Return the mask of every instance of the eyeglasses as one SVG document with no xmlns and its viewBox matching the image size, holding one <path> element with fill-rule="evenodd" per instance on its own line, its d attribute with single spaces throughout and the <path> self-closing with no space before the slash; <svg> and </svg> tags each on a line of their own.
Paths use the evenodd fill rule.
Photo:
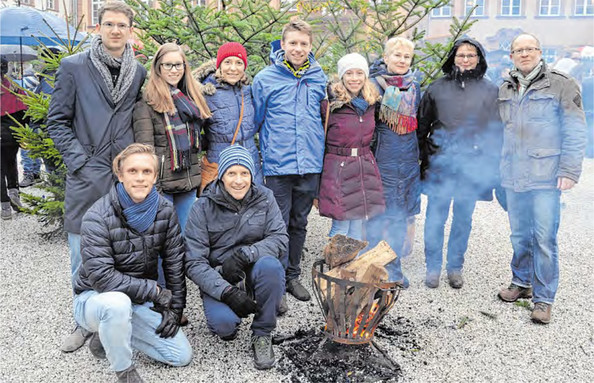
<svg viewBox="0 0 594 383">
<path fill-rule="evenodd" d="M 120 30 L 126 30 L 130 28 L 130 26 L 124 23 L 119 23 L 115 24 L 111 22 L 106 22 L 101 24 L 106 30 L 111 30 L 115 28 L 116 27 Z"/>
<path fill-rule="evenodd" d="M 161 63 L 161 65 L 165 70 L 170 71 L 175 68 L 175 69 L 179 71 L 183 69 L 184 67 L 184 63 Z"/>
<path fill-rule="evenodd" d="M 476 54 L 456 54 L 455 57 L 462 60 L 466 59 L 471 60 L 476 58 L 479 56 Z"/>
<path fill-rule="evenodd" d="M 511 52 L 512 55 L 521 55 L 525 53 L 530 54 L 534 53 L 532 52 L 540 51 L 540 49 L 539 48 L 531 47 L 527 47 L 529 48 L 525 48 L 513 50 Z"/>
</svg>

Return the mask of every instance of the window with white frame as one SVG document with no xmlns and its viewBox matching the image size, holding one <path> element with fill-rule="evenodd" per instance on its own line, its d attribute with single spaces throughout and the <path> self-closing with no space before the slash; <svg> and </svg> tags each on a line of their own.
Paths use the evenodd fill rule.
<svg viewBox="0 0 594 383">
<path fill-rule="evenodd" d="M 575 15 L 580 16 L 593 16 L 594 14 L 594 0 L 575 0 Z"/>
<path fill-rule="evenodd" d="M 471 11 L 475 5 L 477 6 L 472 15 L 473 16 L 485 16 L 485 0 L 468 0 L 465 2 L 466 6 L 465 14 L 468 15 Z"/>
<path fill-rule="evenodd" d="M 54 10 L 55 8 L 55 4 L 54 0 L 46 0 L 46 9 Z"/>
<path fill-rule="evenodd" d="M 98 17 L 98 12 L 99 8 L 103 5 L 104 1 L 105 0 L 92 0 L 92 24 L 95 25 L 99 22 Z"/>
<path fill-rule="evenodd" d="M 447 4 L 438 8 L 433 9 L 431 15 L 433 17 L 451 17 L 452 15 L 452 6 L 451 2 Z"/>
<path fill-rule="evenodd" d="M 194 2 L 196 6 L 204 7 L 208 4 L 206 4 L 206 0 L 195 0 Z"/>
<path fill-rule="evenodd" d="M 559 16 L 560 14 L 560 0 L 540 0 L 539 15 L 540 16 Z"/>
<path fill-rule="evenodd" d="M 520 16 L 521 14 L 521 0 L 501 0 L 501 15 L 504 16 Z"/>
</svg>

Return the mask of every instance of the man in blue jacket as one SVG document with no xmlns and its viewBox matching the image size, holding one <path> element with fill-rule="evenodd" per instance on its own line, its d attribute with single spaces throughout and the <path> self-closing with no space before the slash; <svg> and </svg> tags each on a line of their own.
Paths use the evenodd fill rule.
<svg viewBox="0 0 594 383">
<path fill-rule="evenodd" d="M 283 28 L 281 40 L 281 49 L 271 52 L 272 63 L 254 77 L 253 92 L 256 125 L 260 127 L 260 145 L 266 186 L 272 190 L 282 213 L 289 236 L 289 251 L 281 259 L 286 270 L 286 290 L 299 300 L 306 301 L 312 299 L 309 293 L 299 281 L 301 256 L 306 235 L 307 219 L 317 193 L 320 175 L 322 170 L 325 139 L 320 110 L 320 103 L 326 96 L 326 86 L 327 78 L 311 52 L 312 44 L 312 30 L 310 25 L 299 19 L 293 19 Z"/>
<path fill-rule="evenodd" d="M 576 81 L 563 72 L 549 69 L 543 59 L 539 40 L 531 34 L 521 34 L 512 41 L 510 54 L 514 67 L 499 89 L 499 111 L 505 127 L 500 169 L 502 184 L 506 191 L 513 255 L 511 263 L 512 277 L 511 284 L 498 293 L 499 298 L 508 303 L 523 298 L 533 298 L 534 306 L 531 316 L 532 322 L 548 324 L 559 281 L 559 259 L 557 237 L 560 219 L 560 198 L 561 192 L 572 188 L 579 180 L 586 143 L 585 120 L 580 90 Z"/>
<path fill-rule="evenodd" d="M 185 230 L 186 242 L 186 274 L 200 289 L 208 328 L 224 340 L 233 340 L 236 336 L 242 318 L 255 314 L 252 326 L 252 347 L 255 366 L 259 369 L 270 369 L 275 363 L 271 333 L 275 329 L 278 310 L 285 286 L 284 270 L 278 258 L 286 252 L 288 238 L 281 213 L 270 190 L 254 183 L 255 168 L 250 151 L 239 144 L 222 149 L 219 159 L 219 180 L 209 184 L 192 208 Z"/>
<path fill-rule="evenodd" d="M 92 204 L 109 191 L 113 178 L 111 164 L 116 155 L 133 142 L 132 116 L 134 105 L 140 95 L 140 89 L 146 76 L 146 70 L 135 60 L 132 48 L 127 42 L 132 32 L 133 10 L 122 1 L 106 2 L 99 10 L 95 34 L 90 49 L 62 60 L 56 75 L 55 86 L 48 113 L 48 133 L 62 156 L 68 171 L 66 179 L 64 228 L 67 233 L 70 251 L 71 275 L 73 280 L 81 266 L 80 243 L 80 228 L 83 215 Z M 71 336 L 66 338 L 61 348 L 65 352 L 71 352 L 81 347 L 89 335 L 77 326 Z"/>
</svg>

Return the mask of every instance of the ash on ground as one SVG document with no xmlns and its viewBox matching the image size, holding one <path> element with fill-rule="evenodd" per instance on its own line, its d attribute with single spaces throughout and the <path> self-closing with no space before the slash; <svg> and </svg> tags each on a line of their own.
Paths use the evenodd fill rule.
<svg viewBox="0 0 594 383">
<path fill-rule="evenodd" d="M 280 347 L 283 355 L 278 362 L 277 368 L 280 372 L 289 376 L 292 383 L 339 383 L 380 382 L 397 381 L 401 374 L 400 365 L 385 356 L 376 348 L 370 344 L 360 345 L 347 345 L 334 342 L 326 337 L 321 331 L 311 329 L 309 330 L 298 330 L 294 335 L 284 339 Z"/>
</svg>

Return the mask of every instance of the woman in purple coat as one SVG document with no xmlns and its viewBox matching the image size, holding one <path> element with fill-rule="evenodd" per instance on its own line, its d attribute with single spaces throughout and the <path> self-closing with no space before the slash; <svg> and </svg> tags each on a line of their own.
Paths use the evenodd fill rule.
<svg viewBox="0 0 594 383">
<path fill-rule="evenodd" d="M 338 73 L 340 80 L 330 86 L 330 102 L 324 106 L 322 110 L 330 109 L 327 127 L 326 147 L 319 196 L 320 215 L 332 218 L 332 227 L 328 236 L 342 234 L 362 241 L 364 220 L 382 213 L 385 208 L 381 178 L 374 156 L 370 149 L 370 145 L 375 127 L 375 105 L 379 99 L 379 93 L 376 88 L 369 80 L 369 70 L 367 62 L 364 57 L 356 53 L 344 55 L 338 62 Z"/>
</svg>

